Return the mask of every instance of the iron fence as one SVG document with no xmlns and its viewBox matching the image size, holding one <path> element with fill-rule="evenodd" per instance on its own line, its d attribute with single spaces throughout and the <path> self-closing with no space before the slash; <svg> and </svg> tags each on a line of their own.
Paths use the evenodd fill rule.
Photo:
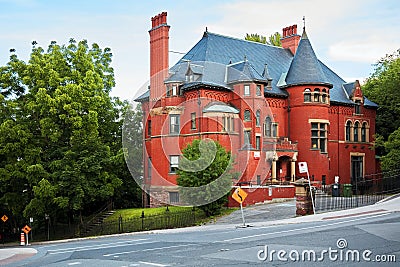
<svg viewBox="0 0 400 267">
<path fill-rule="evenodd" d="M 340 184 L 323 185 L 316 190 L 315 197 L 315 208 L 316 212 L 322 212 L 326 211 L 347 209 L 369 205 L 373 204 L 391 195 L 400 193 L 400 170 L 396 170 L 394 171 L 370 175 L 353 179 L 352 184 Z"/>
<path fill-rule="evenodd" d="M 127 218 L 119 217 L 118 220 L 108 221 L 107 220 L 100 224 L 89 229 L 85 228 L 85 226 L 81 226 L 77 236 L 81 237 L 88 236 L 104 235 L 125 233 L 159 229 L 166 229 L 193 226 L 201 220 L 206 218 L 206 215 L 202 212 L 198 210 L 191 210 L 193 211 L 181 212 L 173 212 L 167 211 L 163 214 L 146 216 L 143 211 L 140 217 Z"/>
</svg>

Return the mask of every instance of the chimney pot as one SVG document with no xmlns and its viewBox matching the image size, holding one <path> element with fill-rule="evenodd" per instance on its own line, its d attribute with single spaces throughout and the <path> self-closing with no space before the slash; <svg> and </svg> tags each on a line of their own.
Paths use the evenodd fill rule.
<svg viewBox="0 0 400 267">
<path fill-rule="evenodd" d="M 159 13 L 156 17 L 156 26 L 159 26 L 160 24 L 160 15 Z"/>
</svg>

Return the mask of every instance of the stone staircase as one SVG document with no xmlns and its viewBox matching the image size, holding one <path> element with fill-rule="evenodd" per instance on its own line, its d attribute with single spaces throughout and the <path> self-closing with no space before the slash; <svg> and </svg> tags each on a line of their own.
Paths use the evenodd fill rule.
<svg viewBox="0 0 400 267">
<path fill-rule="evenodd" d="M 111 207 L 107 206 L 97 213 L 91 218 L 80 226 L 79 229 L 78 233 L 75 235 L 79 237 L 83 236 L 87 236 L 104 222 L 104 220 L 110 216 L 115 213 L 115 212 L 116 211 L 108 209 Z"/>
</svg>

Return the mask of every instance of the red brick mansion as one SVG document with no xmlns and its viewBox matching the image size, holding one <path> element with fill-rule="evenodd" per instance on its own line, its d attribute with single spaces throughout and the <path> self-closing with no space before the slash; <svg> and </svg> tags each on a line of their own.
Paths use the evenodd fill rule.
<svg viewBox="0 0 400 267">
<path fill-rule="evenodd" d="M 300 36 L 295 25 L 283 29 L 282 47 L 278 47 L 226 36 L 205 31 L 198 42 L 173 66 L 169 67 L 169 28 L 166 11 L 152 18 L 152 27 L 150 31 L 150 83 L 149 90 L 134 100 L 141 103 L 144 115 L 144 189 L 147 193 L 143 203 L 147 206 L 155 206 L 161 203 L 179 203 L 179 193 L 176 189 L 176 173 L 182 148 L 194 139 L 210 138 L 218 141 L 235 155 L 236 166 L 241 172 L 240 183 L 255 186 L 295 181 L 300 175 L 297 162 L 307 162 L 311 179 L 324 184 L 333 184 L 335 175 L 340 177 L 340 183 L 351 183 L 378 170 L 374 152 L 372 148 L 377 105 L 364 97 L 359 81 L 346 82 L 317 58 L 304 28 Z"/>
</svg>

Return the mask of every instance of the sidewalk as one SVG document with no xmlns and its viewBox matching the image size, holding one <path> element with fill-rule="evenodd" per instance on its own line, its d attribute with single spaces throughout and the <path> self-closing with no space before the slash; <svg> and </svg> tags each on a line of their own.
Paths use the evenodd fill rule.
<svg viewBox="0 0 400 267">
<path fill-rule="evenodd" d="M 0 266 L 8 264 L 14 262 L 19 261 L 32 256 L 36 254 L 38 250 L 31 248 L 22 247 L 6 248 L 1 248 L 0 246 Z"/>
<path fill-rule="evenodd" d="M 352 209 L 329 212 L 313 215 L 294 217 L 295 211 L 295 200 L 275 203 L 261 204 L 248 207 L 244 209 L 246 224 L 259 227 L 264 226 L 284 224 L 291 224 L 327 220 L 331 220 L 343 218 L 352 218 L 361 216 L 374 215 L 396 212 L 400 212 L 400 194 L 383 200 L 375 204 Z M 203 231 L 207 229 L 227 228 L 239 226 L 242 222 L 240 210 L 238 210 L 226 217 L 219 219 L 216 223 L 200 226 L 173 229 L 159 230 L 154 230 L 146 233 L 180 232 L 191 231 Z M 0 247 L 0 266 L 25 259 L 36 254 L 37 250 L 26 247 Z M 145 232 L 138 232 L 136 233 L 127 233 L 122 235 L 142 234 Z M 59 242 L 66 242 L 66 240 L 60 240 Z"/>
</svg>

